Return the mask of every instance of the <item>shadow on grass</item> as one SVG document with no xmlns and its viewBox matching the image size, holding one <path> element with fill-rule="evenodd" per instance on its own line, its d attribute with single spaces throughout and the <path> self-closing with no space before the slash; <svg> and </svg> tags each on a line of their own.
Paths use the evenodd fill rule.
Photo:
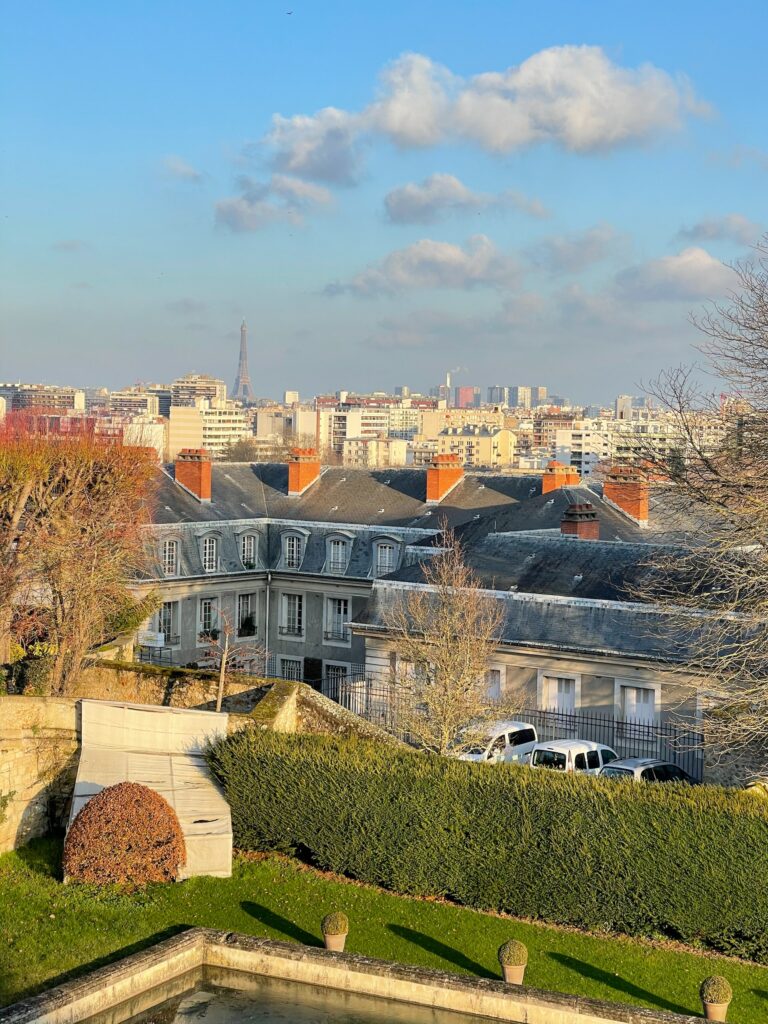
<svg viewBox="0 0 768 1024">
<path fill-rule="evenodd" d="M 28 844 L 15 848 L 14 855 L 32 873 L 61 881 L 61 862 L 63 847 L 63 833 L 31 840 Z"/>
<path fill-rule="evenodd" d="M 113 951 L 108 954 L 46 979 L 38 984 L 21 989 L 13 993 L 12 998 L 14 1002 L 26 999 L 102 967 L 106 966 L 188 930 L 193 926 L 186 924 L 179 924 L 167 928 L 148 936 L 143 937 L 134 943 Z"/>
<path fill-rule="evenodd" d="M 763 1000 L 768 1001 L 768 990 L 755 988 L 751 989 L 751 993 L 757 996 Z"/>
<path fill-rule="evenodd" d="M 251 901 L 241 901 L 241 907 L 244 911 L 269 928 L 285 937 L 306 945 L 316 946 L 323 945 L 316 936 L 306 931 L 293 922 L 262 905 Z"/>
<path fill-rule="evenodd" d="M 498 978 L 498 976 L 460 951 L 430 936 L 407 927 L 395 924 L 387 924 L 387 929 L 397 936 L 454 965 L 464 971 L 484 978 Z"/>
<path fill-rule="evenodd" d="M 579 960 L 566 954 L 553 952 L 548 954 L 550 958 L 582 977 L 591 979 L 617 991 L 650 1004 L 657 1008 L 681 1014 L 691 1014 L 690 1008 L 670 1001 L 654 993 L 642 988 L 627 980 L 584 961 Z"/>
</svg>

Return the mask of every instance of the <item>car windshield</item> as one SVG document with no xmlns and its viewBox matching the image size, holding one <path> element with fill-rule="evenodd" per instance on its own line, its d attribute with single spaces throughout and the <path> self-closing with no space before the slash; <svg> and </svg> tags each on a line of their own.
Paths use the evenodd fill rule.
<svg viewBox="0 0 768 1024">
<path fill-rule="evenodd" d="M 566 766 L 566 755 L 562 752 L 547 750 L 538 750 L 534 752 L 533 760 L 533 764 L 538 767 L 544 767 L 559 770 L 565 770 Z"/>
<path fill-rule="evenodd" d="M 634 773 L 631 769 L 609 766 L 602 769 L 600 776 L 615 779 L 625 779 L 628 777 L 632 777 Z"/>
</svg>

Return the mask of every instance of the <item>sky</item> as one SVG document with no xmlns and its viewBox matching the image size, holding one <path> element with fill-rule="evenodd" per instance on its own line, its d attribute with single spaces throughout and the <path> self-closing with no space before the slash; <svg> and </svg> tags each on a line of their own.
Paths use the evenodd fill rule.
<svg viewBox="0 0 768 1024">
<path fill-rule="evenodd" d="M 767 7 L 765 0 L 503 1 L 299 0 L 134 0 L 129 4 L 82 0 L 4 0 L 0 64 L 0 301 L 0 379 L 115 387 L 203 371 L 234 380 L 241 318 L 248 322 L 251 378 L 260 397 L 298 388 L 303 397 L 334 390 L 429 389 L 452 370 L 455 385 L 541 384 L 578 402 L 607 402 L 617 393 L 637 393 L 664 368 L 701 360 L 691 316 L 735 285 L 732 268 L 768 228 Z"/>
</svg>

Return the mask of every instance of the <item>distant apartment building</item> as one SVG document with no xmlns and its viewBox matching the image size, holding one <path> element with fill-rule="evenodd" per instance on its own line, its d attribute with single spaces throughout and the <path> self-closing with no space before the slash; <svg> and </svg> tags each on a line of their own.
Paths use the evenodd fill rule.
<svg viewBox="0 0 768 1024">
<path fill-rule="evenodd" d="M 288 406 L 299 404 L 300 399 L 298 390 L 288 390 L 284 392 L 283 403 Z"/>
<path fill-rule="evenodd" d="M 343 443 L 342 460 L 344 465 L 359 468 L 376 468 L 403 467 L 408 463 L 409 445 L 407 440 L 389 437 L 346 438 Z"/>
<path fill-rule="evenodd" d="M 0 398 L 0 422 L 4 419 L 6 415 L 7 407 L 6 398 Z"/>
<path fill-rule="evenodd" d="M 408 444 L 410 449 L 409 456 L 409 461 L 415 467 L 425 467 L 431 465 L 434 457 L 438 452 L 438 443 L 437 438 L 418 437 Z"/>
<path fill-rule="evenodd" d="M 159 400 L 157 395 L 147 392 L 140 388 L 130 388 L 120 391 L 114 391 L 109 395 L 108 408 L 111 413 L 119 415 L 141 415 L 156 416 L 160 415 L 159 408 Z"/>
<path fill-rule="evenodd" d="M 0 397 L 5 399 L 8 411 L 17 411 L 27 409 L 70 410 L 84 412 L 86 408 L 85 391 L 77 388 L 44 384 L 4 383 L 0 385 Z"/>
<path fill-rule="evenodd" d="M 529 386 L 511 386 L 509 389 L 509 403 L 510 407 L 517 408 L 530 409 L 532 404 L 532 388 Z"/>
<path fill-rule="evenodd" d="M 183 448 L 204 449 L 215 459 L 221 459 L 230 445 L 243 438 L 252 436 L 252 426 L 247 412 L 232 401 L 199 399 L 194 406 L 171 405 L 168 432 L 168 457 L 172 462 Z"/>
<path fill-rule="evenodd" d="M 531 403 L 534 408 L 548 404 L 548 390 L 546 386 L 531 386 Z"/>
<path fill-rule="evenodd" d="M 152 448 L 156 451 L 159 463 L 168 459 L 168 420 L 163 417 L 146 414 L 129 417 L 123 427 L 123 445 Z"/>
<path fill-rule="evenodd" d="M 158 400 L 159 416 L 169 417 L 170 408 L 172 401 L 172 390 L 170 385 L 154 384 L 147 384 L 142 387 L 147 393 L 156 396 Z"/>
<path fill-rule="evenodd" d="M 481 391 L 479 387 L 469 386 L 465 385 L 463 386 L 457 386 L 454 391 L 454 406 L 459 409 L 476 408 L 480 406 L 481 402 Z"/>
<path fill-rule="evenodd" d="M 223 380 L 208 375 L 198 374 L 188 374 L 175 380 L 171 386 L 171 406 L 194 406 L 198 399 L 223 402 L 227 401 L 227 386 Z"/>
<path fill-rule="evenodd" d="M 318 441 L 321 451 L 329 451 L 343 458 L 344 441 L 348 438 L 359 438 L 385 436 L 389 436 L 389 409 L 373 407 L 343 410 L 339 409 L 319 409 L 317 413 L 317 431 Z"/>
<path fill-rule="evenodd" d="M 509 403 L 509 388 L 505 386 L 490 386 L 487 390 L 487 401 L 489 405 L 507 406 Z"/>
<path fill-rule="evenodd" d="M 507 468 L 513 464 L 515 452 L 515 437 L 513 432 L 505 428 L 492 428 L 471 425 L 462 427 L 448 427 L 437 436 L 437 454 L 442 455 L 457 455 L 464 467 Z"/>
<path fill-rule="evenodd" d="M 109 405 L 110 391 L 105 387 L 90 387 L 84 389 L 85 393 L 85 407 L 87 412 L 102 412 L 109 410 Z"/>
<path fill-rule="evenodd" d="M 496 427 L 504 426 L 505 417 L 501 409 L 478 408 L 456 409 L 424 410 L 421 416 L 421 425 L 420 436 L 435 438 L 443 430 L 449 427 L 477 426 Z"/>
</svg>

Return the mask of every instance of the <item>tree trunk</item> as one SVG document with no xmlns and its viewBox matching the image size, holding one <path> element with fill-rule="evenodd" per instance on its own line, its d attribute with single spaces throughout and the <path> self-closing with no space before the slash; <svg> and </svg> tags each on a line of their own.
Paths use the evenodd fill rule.
<svg viewBox="0 0 768 1024">
<path fill-rule="evenodd" d="M 216 706 L 216 712 L 220 712 L 221 710 L 224 693 L 229 645 L 229 633 L 225 632 L 223 649 L 221 658 Z"/>
</svg>

